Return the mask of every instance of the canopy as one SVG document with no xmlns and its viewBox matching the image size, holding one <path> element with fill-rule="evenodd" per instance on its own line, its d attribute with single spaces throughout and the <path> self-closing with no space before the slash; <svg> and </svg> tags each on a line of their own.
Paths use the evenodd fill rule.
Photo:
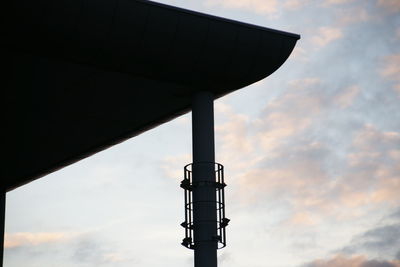
<svg viewBox="0 0 400 267">
<path fill-rule="evenodd" d="M 7 27 L 2 46 L 7 55 L 5 62 L 10 70 L 3 95 L 3 155 L 1 181 L 4 190 L 10 190 L 125 140 L 190 111 L 192 95 L 197 91 L 204 90 L 213 92 L 216 98 L 265 78 L 279 68 L 289 56 L 300 36 L 295 34 L 270 29 L 186 10 L 149 1 L 133 0 L 44 0 L 40 1 L 20 0 L 6 14 Z"/>
</svg>

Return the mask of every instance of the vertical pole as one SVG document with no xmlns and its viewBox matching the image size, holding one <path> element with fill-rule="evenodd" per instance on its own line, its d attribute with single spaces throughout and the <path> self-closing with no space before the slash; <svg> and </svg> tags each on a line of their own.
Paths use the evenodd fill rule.
<svg viewBox="0 0 400 267">
<path fill-rule="evenodd" d="M 214 136 L 214 118 L 213 105 L 214 97 L 212 93 L 208 92 L 199 92 L 194 95 L 192 103 L 192 134 L 193 156 L 193 212 L 194 234 L 194 241 L 195 245 L 194 252 L 194 267 L 217 267 L 217 223 L 216 200 L 215 172 L 214 165 L 215 159 Z"/>
<path fill-rule="evenodd" d="M 4 236 L 5 218 L 6 199 L 6 192 L 0 188 L 0 245 L 0 267 L 4 266 L 3 265 L 4 246 Z"/>
</svg>

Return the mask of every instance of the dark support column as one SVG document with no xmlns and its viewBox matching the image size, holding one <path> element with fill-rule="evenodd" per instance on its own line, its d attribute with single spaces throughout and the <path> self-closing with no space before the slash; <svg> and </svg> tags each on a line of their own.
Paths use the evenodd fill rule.
<svg viewBox="0 0 400 267">
<path fill-rule="evenodd" d="M 192 110 L 192 131 L 193 153 L 193 202 L 194 244 L 195 242 L 194 255 L 195 267 L 217 267 L 217 225 L 216 202 L 216 193 L 214 164 L 215 160 L 214 135 L 214 118 L 213 105 L 214 97 L 212 93 L 206 92 L 200 92 L 193 97 Z"/>
<path fill-rule="evenodd" d="M 6 197 L 6 193 L 5 191 L 0 189 L 0 232 L 0 255 L 0 267 L 4 266 L 3 265 L 4 246 L 4 236 L 5 218 L 5 211 Z"/>
</svg>

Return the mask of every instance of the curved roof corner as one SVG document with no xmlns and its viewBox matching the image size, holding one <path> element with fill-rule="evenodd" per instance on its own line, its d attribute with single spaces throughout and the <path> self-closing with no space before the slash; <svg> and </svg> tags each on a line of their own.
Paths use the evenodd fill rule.
<svg viewBox="0 0 400 267">
<path fill-rule="evenodd" d="M 11 73 L 6 90 L 5 112 L 7 116 L 5 124 L 7 143 L 2 154 L 8 155 L 2 171 L 2 186 L 9 190 L 70 164 L 172 119 L 190 110 L 192 93 L 201 90 L 209 90 L 218 97 L 251 84 L 270 75 L 282 65 L 290 54 L 300 36 L 295 34 L 275 30 L 186 10 L 144 0 L 45 0 L 41 1 L 21 0 L 7 14 L 6 42 L 2 44 L 11 56 Z"/>
</svg>

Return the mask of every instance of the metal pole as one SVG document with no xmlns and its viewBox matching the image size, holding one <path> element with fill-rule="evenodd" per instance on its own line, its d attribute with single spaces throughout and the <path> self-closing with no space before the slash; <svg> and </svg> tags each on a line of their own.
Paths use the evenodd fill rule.
<svg viewBox="0 0 400 267">
<path fill-rule="evenodd" d="M 199 92 L 194 95 L 192 105 L 192 133 L 193 155 L 193 212 L 194 234 L 194 257 L 195 267 L 217 267 L 217 225 L 216 202 L 215 170 L 214 125 L 214 120 L 213 103 L 214 97 L 212 93 L 208 92 Z"/>
<path fill-rule="evenodd" d="M 3 265 L 4 246 L 4 236 L 5 218 L 6 199 L 6 193 L 4 190 L 0 189 L 0 245 L 0 267 L 4 266 Z"/>
</svg>

